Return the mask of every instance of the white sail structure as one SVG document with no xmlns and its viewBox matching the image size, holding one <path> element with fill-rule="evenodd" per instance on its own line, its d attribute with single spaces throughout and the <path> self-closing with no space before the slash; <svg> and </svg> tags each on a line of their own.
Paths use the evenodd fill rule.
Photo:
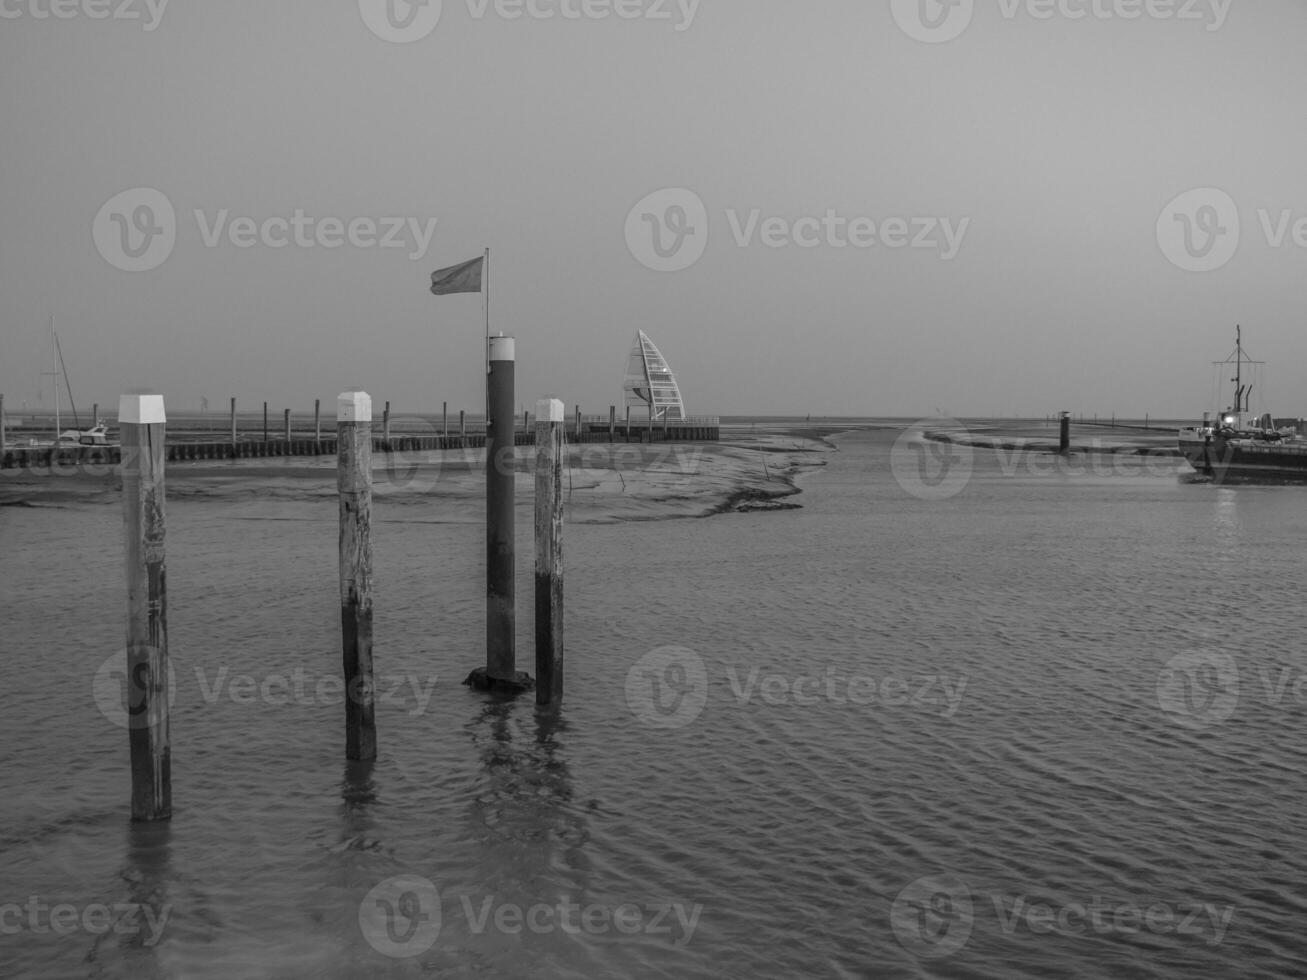
<svg viewBox="0 0 1307 980">
<path fill-rule="evenodd" d="M 681 420 L 686 418 L 682 396 L 674 375 L 662 354 L 644 331 L 639 331 L 629 356 L 624 389 L 626 407 L 646 409 L 652 421 Z"/>
</svg>

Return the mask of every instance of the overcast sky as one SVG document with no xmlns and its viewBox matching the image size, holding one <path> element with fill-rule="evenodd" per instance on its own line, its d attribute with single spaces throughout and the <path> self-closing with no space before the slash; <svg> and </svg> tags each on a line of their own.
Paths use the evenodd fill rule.
<svg viewBox="0 0 1307 980">
<path fill-rule="evenodd" d="M 898 415 L 1079 412 L 1192 417 L 1210 406 L 1214 361 L 1229 353 L 1240 321 L 1277 415 L 1307 415 L 1307 331 L 1303 331 L 1307 220 L 1306 6 L 1299 0 L 977 0 L 784 0 L 428 0 L 170 0 L 0 0 L 0 388 L 11 411 L 36 400 L 40 371 L 49 369 L 48 315 L 54 314 L 79 408 L 135 387 L 156 387 L 176 410 L 211 405 L 308 409 L 357 384 L 402 412 L 481 406 L 481 299 L 428 293 L 430 272 L 491 250 L 491 327 L 518 337 L 518 403 L 550 394 L 597 414 L 616 401 L 635 330 L 649 332 L 677 373 L 691 414 Z"/>
</svg>

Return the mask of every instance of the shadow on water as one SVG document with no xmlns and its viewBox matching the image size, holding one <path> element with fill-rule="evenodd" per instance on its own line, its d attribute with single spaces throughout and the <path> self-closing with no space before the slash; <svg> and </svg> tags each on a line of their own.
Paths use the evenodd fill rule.
<svg viewBox="0 0 1307 980">
<path fill-rule="evenodd" d="M 341 804 L 338 811 L 341 819 L 341 839 L 339 850 L 373 850 L 379 842 L 369 833 L 375 829 L 376 822 L 372 810 L 378 800 L 374 771 L 375 763 L 371 760 L 346 760 L 341 783 Z"/>
</svg>

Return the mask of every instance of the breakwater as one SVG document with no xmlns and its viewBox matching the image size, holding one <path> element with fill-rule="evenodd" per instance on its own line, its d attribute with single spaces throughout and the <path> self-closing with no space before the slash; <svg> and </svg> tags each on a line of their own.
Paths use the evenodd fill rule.
<svg viewBox="0 0 1307 980">
<path fill-rule="evenodd" d="M 210 441 L 205 440 L 169 442 L 166 447 L 166 462 L 207 461 L 255 458 L 323 456 L 337 454 L 337 440 L 334 435 L 321 438 L 304 437 Z M 691 421 L 695 424 L 656 424 L 651 428 L 646 425 L 586 426 L 568 433 L 568 442 L 575 444 L 622 442 L 638 443 L 716 441 L 720 439 L 720 424 L 715 420 Z M 92 465 L 116 465 L 122 462 L 122 448 L 116 445 L 99 446 L 7 446 L 0 456 L 0 469 L 43 469 Z M 486 438 L 484 432 L 454 435 L 373 435 L 372 443 L 373 452 L 386 453 L 485 448 Z M 513 438 L 516 446 L 534 446 L 535 431 L 518 430 Z"/>
</svg>

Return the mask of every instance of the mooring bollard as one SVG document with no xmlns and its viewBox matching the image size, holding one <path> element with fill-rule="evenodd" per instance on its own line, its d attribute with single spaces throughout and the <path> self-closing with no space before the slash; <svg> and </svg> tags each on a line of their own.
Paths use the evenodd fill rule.
<svg viewBox="0 0 1307 980">
<path fill-rule="evenodd" d="M 128 602 L 126 664 L 132 791 L 131 814 L 134 821 L 164 820 L 171 817 L 169 673 L 166 616 L 165 533 L 165 413 L 163 397 L 157 394 L 121 395 L 118 416 L 122 449 L 123 494 L 127 553 L 127 598 Z"/>
<path fill-rule="evenodd" d="M 346 717 L 346 758 L 351 761 L 376 759 L 376 739 L 373 666 L 373 601 L 372 552 L 370 535 L 372 495 L 371 461 L 372 443 L 372 407 L 370 395 L 363 391 L 342 392 L 337 401 L 337 440 L 339 512 L 339 568 Z"/>
<path fill-rule="evenodd" d="M 556 399 L 543 399 L 538 402 L 536 424 L 535 521 L 535 580 L 536 700 L 539 705 L 560 703 L 563 696 L 564 633 L 563 620 L 563 509 L 562 478 L 564 447 L 564 403 Z"/>
<path fill-rule="evenodd" d="M 1070 430 L 1071 414 L 1068 412 L 1062 412 L 1060 416 L 1060 428 L 1059 451 L 1059 455 L 1068 455 L 1070 450 Z"/>
<path fill-rule="evenodd" d="M 489 412 L 486 441 L 486 499 L 487 517 L 486 540 L 487 570 L 486 641 L 486 668 L 474 670 L 465 683 L 479 689 L 494 689 L 515 692 L 527 689 L 532 682 L 527 674 L 517 671 L 515 655 L 514 446 L 515 413 L 514 408 L 515 342 L 512 337 L 490 338 L 488 389 Z"/>
</svg>

